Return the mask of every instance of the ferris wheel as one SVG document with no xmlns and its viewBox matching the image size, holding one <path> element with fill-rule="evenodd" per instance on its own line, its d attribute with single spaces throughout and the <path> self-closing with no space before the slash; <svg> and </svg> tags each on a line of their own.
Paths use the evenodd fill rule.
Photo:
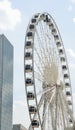
<svg viewBox="0 0 75 130">
<path fill-rule="evenodd" d="M 24 68 L 25 84 L 27 100 L 29 114 L 31 123 L 29 127 L 29 130 L 65 130 L 68 128 L 72 128 L 73 126 L 73 111 L 72 94 L 70 77 L 68 65 L 64 47 L 59 31 L 55 22 L 53 18 L 47 13 L 38 13 L 33 16 L 30 21 L 27 29 L 25 38 L 24 57 Z"/>
</svg>

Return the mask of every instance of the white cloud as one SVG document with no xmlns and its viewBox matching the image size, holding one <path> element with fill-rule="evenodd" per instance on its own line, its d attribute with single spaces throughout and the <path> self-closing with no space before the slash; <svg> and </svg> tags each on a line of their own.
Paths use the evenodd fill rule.
<svg viewBox="0 0 75 130">
<path fill-rule="evenodd" d="M 75 69 L 75 64 L 74 59 L 72 59 L 73 58 L 75 58 L 75 53 L 72 49 L 68 49 L 66 50 L 68 53 L 68 55 L 71 60 L 69 63 L 69 67 L 72 69 Z"/>
<path fill-rule="evenodd" d="M 75 23 L 75 18 L 73 18 L 73 22 Z"/>
<path fill-rule="evenodd" d="M 0 29 L 3 30 L 7 30 L 9 29 L 13 30 L 17 24 L 21 22 L 21 14 L 20 10 L 16 9 L 13 9 L 10 1 L 8 0 L 2 0 L 4 1 L 0 1 Z"/>
<path fill-rule="evenodd" d="M 71 0 L 72 3 L 75 3 L 75 0 Z"/>
<path fill-rule="evenodd" d="M 70 13 L 72 10 L 72 5 L 69 5 L 68 10 Z"/>
<path fill-rule="evenodd" d="M 75 58 L 75 52 L 71 49 L 67 49 L 67 51 L 72 58 Z"/>
</svg>

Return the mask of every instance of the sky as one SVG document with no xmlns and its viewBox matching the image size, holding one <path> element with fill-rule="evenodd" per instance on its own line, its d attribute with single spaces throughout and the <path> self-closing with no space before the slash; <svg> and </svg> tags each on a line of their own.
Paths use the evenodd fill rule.
<svg viewBox="0 0 75 130">
<path fill-rule="evenodd" d="M 26 98 L 25 92 L 24 77 L 24 46 L 26 30 L 28 25 L 28 23 L 32 16 L 37 13 L 48 12 L 54 19 L 59 29 L 63 42 L 66 52 L 67 57 L 68 59 L 68 63 L 70 71 L 71 80 L 73 97 L 73 101 L 74 115 L 75 115 L 75 78 L 74 80 L 75 74 L 75 0 L 37 0 L 14 0 L 0 0 L 0 34 L 5 34 L 5 35 L 14 47 L 14 77 L 13 82 L 14 80 L 13 91 L 13 121 L 14 125 L 16 123 L 24 124 L 23 125 L 28 128 L 30 122 L 29 121 L 29 117 Z"/>
</svg>

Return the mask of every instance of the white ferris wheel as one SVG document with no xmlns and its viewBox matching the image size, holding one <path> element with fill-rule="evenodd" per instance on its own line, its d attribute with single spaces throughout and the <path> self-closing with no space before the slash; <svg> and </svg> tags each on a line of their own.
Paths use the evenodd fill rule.
<svg viewBox="0 0 75 130">
<path fill-rule="evenodd" d="M 29 130 L 65 130 L 68 128 L 72 128 L 73 126 L 73 111 L 72 94 L 70 77 L 68 65 L 64 47 L 59 31 L 55 22 L 53 18 L 47 13 L 38 13 L 33 16 L 30 21 L 27 29 L 25 38 L 24 57 L 24 66 L 25 84 L 26 92 L 28 108 L 31 123 L 29 127 Z"/>
</svg>

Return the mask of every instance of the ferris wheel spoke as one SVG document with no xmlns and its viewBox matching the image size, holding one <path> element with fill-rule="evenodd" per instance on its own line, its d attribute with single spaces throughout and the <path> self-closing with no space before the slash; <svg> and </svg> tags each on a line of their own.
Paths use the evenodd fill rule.
<svg viewBox="0 0 75 130">
<path fill-rule="evenodd" d="M 53 59 L 56 55 L 57 57 L 56 53 L 55 48 L 49 46 L 48 49 L 49 58 L 52 62 L 53 60 Z M 50 39 L 47 33 L 46 35 L 48 38 L 50 44 L 52 42 L 53 43 Z M 55 58 L 57 59 L 54 59 L 57 64 L 58 62 L 58 57 Z"/>
<path fill-rule="evenodd" d="M 69 115 L 73 121 L 73 117 L 72 112 L 69 107 L 67 101 L 66 102 L 65 98 L 63 94 L 60 94 L 61 97 L 63 101 L 65 106 L 66 106 L 66 108 L 67 112 L 66 110 L 67 114 L 69 114 Z"/>
<path fill-rule="evenodd" d="M 40 66 L 39 68 L 39 66 L 36 62 L 35 60 L 35 64 L 38 70 L 37 74 L 38 73 L 39 73 L 41 77 L 43 75 L 43 71 L 42 71 Z M 36 71 L 35 70 L 35 72 L 36 72 Z"/>
<path fill-rule="evenodd" d="M 62 102 L 61 106 L 62 104 L 62 110 L 64 110 L 63 115 L 65 123 L 65 126 L 68 126 L 66 125 L 70 126 L 69 119 L 70 117 L 73 121 L 73 117 L 71 112 L 70 114 L 70 110 L 66 101 L 64 98 L 64 95 L 63 95 L 59 93 L 60 94 L 61 104 Z"/>
<path fill-rule="evenodd" d="M 54 87 L 51 88 L 49 87 L 43 90 L 44 91 L 40 91 L 37 93 L 37 97 L 38 96 L 41 94 L 45 96 L 46 95 L 49 93 L 53 94 L 52 93 L 56 90 L 55 89 Z"/>
<path fill-rule="evenodd" d="M 42 40 L 41 42 L 42 38 L 41 40 L 37 27 L 36 29 L 36 33 L 37 39 L 39 42 L 39 46 L 41 44 L 42 46 Z"/>
<path fill-rule="evenodd" d="M 58 114 L 59 112 L 58 117 L 58 125 L 59 129 L 64 129 L 66 125 L 65 122 L 65 120 L 64 115 L 65 111 L 63 107 L 62 101 L 60 95 L 58 93 Z"/>
<path fill-rule="evenodd" d="M 63 119 L 64 126 L 65 128 L 68 124 L 69 126 L 68 121 L 68 117 L 66 109 L 64 106 L 65 105 L 66 107 L 66 104 L 63 104 L 63 102 L 61 97 L 60 95 L 60 99 L 62 108 L 61 107 Z"/>
<path fill-rule="evenodd" d="M 38 31 L 36 31 L 37 41 L 39 45 L 38 47 L 39 48 L 39 52 L 37 51 L 37 49 L 35 48 L 35 51 L 39 59 L 40 63 L 42 59 L 42 62 L 43 62 L 43 57 L 45 56 L 43 54 L 44 54 L 45 49 L 42 49 L 42 41 L 40 40 L 40 37 L 39 37 Z M 39 56 L 39 53 L 42 54 Z M 42 56 L 40 57 L 40 56 Z"/>
<path fill-rule="evenodd" d="M 54 125 L 55 127 L 54 120 L 54 115 L 53 117 L 54 113 L 53 108 L 51 104 L 50 103 L 49 108 L 51 115 L 51 124 L 53 125 L 51 125 L 53 129 L 54 130 Z"/>
<path fill-rule="evenodd" d="M 62 117 L 63 124 L 64 126 L 63 125 L 64 129 L 66 127 L 64 114 L 65 112 L 62 101 L 60 94 L 59 95 L 60 102 L 60 106 Z"/>
<path fill-rule="evenodd" d="M 42 22 L 39 23 L 40 31 L 43 43 L 47 42 L 45 39 L 44 31 L 46 30 L 43 29 L 43 25 Z"/>
<path fill-rule="evenodd" d="M 38 112 L 40 108 L 43 103 L 44 99 L 44 95 L 42 95 L 39 102 L 37 106 L 38 110 Z"/>
<path fill-rule="evenodd" d="M 43 121 L 44 114 L 46 111 L 46 109 L 47 105 L 46 107 L 47 102 L 44 100 L 43 110 L 42 121 L 43 119 L 42 124 L 42 126 L 43 130 L 45 129 L 45 128 L 46 116 Z"/>
<path fill-rule="evenodd" d="M 37 41 L 39 45 L 39 50 L 41 53 L 42 55 L 42 46 L 43 48 L 42 43 L 43 42 L 40 36 L 41 36 L 37 29 L 36 30 L 36 35 Z"/>
<path fill-rule="evenodd" d="M 40 62 L 41 68 L 42 68 L 44 64 L 45 67 L 45 61 L 44 63 L 42 53 L 40 56 L 39 53 L 35 47 L 35 51 L 37 55 L 37 57 Z"/>
<path fill-rule="evenodd" d="M 53 61 L 53 59 L 55 56 L 56 55 L 54 51 L 56 49 L 53 48 L 52 50 L 52 48 L 49 44 L 48 49 L 49 61 Z M 50 35 L 48 35 L 47 33 L 45 34 L 48 39 L 50 44 L 54 42 L 51 41 Z M 57 63 L 58 61 L 58 56 L 56 59 Z"/>
<path fill-rule="evenodd" d="M 45 57 L 50 58 L 49 57 L 49 50 L 50 52 L 49 47 L 49 46 L 47 38 L 45 34 L 46 34 L 47 27 L 44 29 L 43 25 L 40 21 L 40 28 L 43 41 L 43 49 L 45 53 Z M 47 56 L 48 56 L 48 57 L 47 57 Z"/>
<path fill-rule="evenodd" d="M 58 129 L 59 128 L 59 126 L 62 127 L 61 125 L 63 125 L 61 124 L 63 120 L 62 118 L 62 113 L 61 113 L 60 103 L 59 103 L 59 97 L 58 97 L 58 102 L 57 103 L 58 105 L 56 105 L 56 96 L 55 95 L 54 102 L 52 104 L 50 104 L 49 109 L 50 109 L 50 113 L 51 113 L 51 122 L 52 122 L 52 128 L 53 128 L 53 130 Z M 56 116 L 56 113 L 57 113 L 57 116 Z M 56 95 L 56 94 L 55 94 Z M 56 107 L 57 107 L 57 108 Z M 55 114 L 54 114 L 55 113 Z"/>
<path fill-rule="evenodd" d="M 40 51 L 41 51 L 41 57 L 39 56 L 39 52 L 37 51 L 37 49 L 35 49 L 37 54 L 40 62 L 42 62 L 41 65 L 44 64 L 44 68 L 47 65 L 47 66 L 50 66 L 50 62 L 53 61 L 54 55 L 53 58 L 52 57 L 50 57 L 50 54 L 52 56 L 54 53 L 51 54 L 51 48 L 50 49 L 48 49 L 47 45 L 45 45 L 45 47 L 44 46 L 42 47 L 40 46 L 41 44 L 39 44 L 40 47 L 39 48 Z M 45 42 L 45 44 L 47 43 Z M 50 50 L 48 51 L 48 50 Z M 50 58 L 49 57 L 50 57 Z"/>
<path fill-rule="evenodd" d="M 35 63 L 38 69 L 40 74 L 38 74 L 38 71 L 37 74 L 35 72 L 35 77 L 37 75 L 38 77 L 37 76 L 38 79 L 40 78 L 38 78 L 40 76 L 41 77 L 40 80 L 43 80 L 43 82 L 45 78 L 46 83 L 48 83 L 48 79 L 50 75 L 51 75 L 51 71 L 52 71 L 50 65 L 47 64 L 47 69 L 46 67 L 42 67 L 42 70 L 37 63 L 36 64 L 36 60 Z M 54 64 L 55 63 L 52 63 L 52 68 L 53 66 L 53 64 L 55 68 L 56 67 L 54 71 L 55 71 L 54 74 L 55 72 L 54 76 L 56 81 L 57 77 L 58 74 L 57 73 L 57 68 Z M 43 69 L 45 69 L 46 73 L 44 78 L 44 76 Z M 48 74 L 49 76 L 47 76 Z M 56 78 L 55 76 L 56 74 Z M 53 74 L 54 73 L 52 73 L 52 74 Z"/>
<path fill-rule="evenodd" d="M 48 122 L 47 120 L 48 124 L 48 130 L 52 127 L 51 126 L 50 115 L 49 106 L 48 109 Z"/>
<path fill-rule="evenodd" d="M 40 40 L 38 42 L 39 43 L 39 49 L 41 53 L 42 60 L 44 58 L 46 61 L 44 61 L 44 64 L 47 61 L 49 65 L 49 62 L 48 59 L 50 59 L 48 57 L 49 56 L 49 53 L 48 53 L 49 51 L 48 50 L 47 42 L 46 39 L 44 35 L 45 35 L 44 31 L 42 30 L 42 33 L 43 33 L 43 38 L 44 38 L 44 41 L 43 44 L 41 42 L 39 42 Z M 39 37 L 39 35 L 37 31 L 37 37 Z M 39 38 L 39 39 L 41 39 Z M 42 26 L 42 25 L 41 25 Z M 41 35 L 41 34 L 40 34 Z M 43 45 L 43 46 L 42 46 Z"/>
<path fill-rule="evenodd" d="M 35 78 L 41 82 L 44 82 L 41 74 L 35 71 Z"/>
<path fill-rule="evenodd" d="M 39 24 L 39 31 L 41 38 L 43 42 L 43 45 L 47 45 L 46 43 L 47 43 L 46 35 L 45 34 L 45 30 L 48 28 L 44 29 L 43 24 L 41 21 Z M 43 47 L 43 46 L 42 45 L 42 47 Z M 45 47 L 46 47 L 47 46 L 45 46 Z"/>
<path fill-rule="evenodd" d="M 52 94 L 51 98 L 50 99 L 49 103 L 46 102 L 47 105 L 45 105 L 43 116 L 42 123 L 42 128 L 44 124 L 43 123 L 45 122 L 45 118 L 47 113 L 47 106 L 48 108 L 53 99 L 55 95 L 55 90 Z"/>
<path fill-rule="evenodd" d="M 47 65 L 45 64 L 50 65 L 50 62 L 48 58 L 48 53 L 47 55 L 48 51 L 45 49 L 47 48 L 39 47 L 40 49 L 40 53 L 38 52 L 36 48 L 35 47 L 35 51 L 37 55 L 38 59 L 41 64 L 40 64 L 43 69 L 44 67 Z M 42 48 L 42 49 L 41 50 L 41 48 Z M 39 54 L 40 54 L 40 55 L 39 56 Z"/>
</svg>

